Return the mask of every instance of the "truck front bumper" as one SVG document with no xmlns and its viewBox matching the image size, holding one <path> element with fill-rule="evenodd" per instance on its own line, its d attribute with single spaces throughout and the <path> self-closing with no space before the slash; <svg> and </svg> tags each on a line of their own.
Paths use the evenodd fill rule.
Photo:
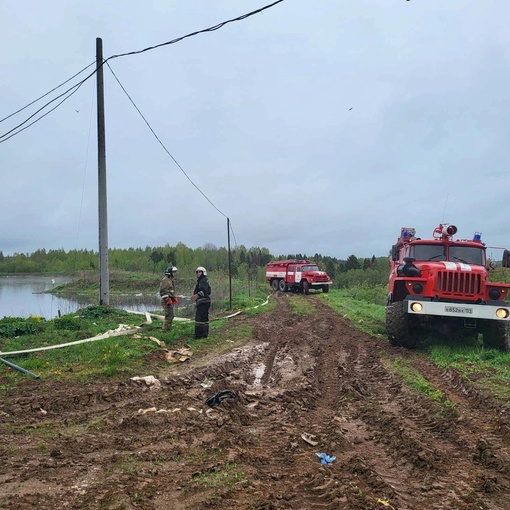
<svg viewBox="0 0 510 510">
<path fill-rule="evenodd" d="M 424 301 L 417 299 L 407 299 L 407 312 L 414 315 L 420 315 L 424 316 L 429 315 L 438 316 L 467 318 L 480 319 L 499 320 L 506 321 L 510 320 L 510 307 L 505 304 L 498 305 L 486 304 L 473 304 Z"/>
</svg>

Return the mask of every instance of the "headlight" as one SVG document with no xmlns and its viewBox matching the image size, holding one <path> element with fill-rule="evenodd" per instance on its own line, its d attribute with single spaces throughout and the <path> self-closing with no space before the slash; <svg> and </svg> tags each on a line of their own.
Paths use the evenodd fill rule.
<svg viewBox="0 0 510 510">
<path fill-rule="evenodd" d="M 510 312 L 509 311 L 508 309 L 502 308 L 498 308 L 496 311 L 496 316 L 501 319 L 504 319 L 508 317 Z"/>
<path fill-rule="evenodd" d="M 420 312 L 423 310 L 423 306 L 422 304 L 417 302 L 413 302 L 410 307 L 413 312 Z"/>
</svg>

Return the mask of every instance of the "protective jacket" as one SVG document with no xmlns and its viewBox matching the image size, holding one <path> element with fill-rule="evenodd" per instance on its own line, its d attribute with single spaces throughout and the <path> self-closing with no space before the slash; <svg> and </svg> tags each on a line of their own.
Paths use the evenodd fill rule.
<svg viewBox="0 0 510 510">
<path fill-rule="evenodd" d="M 210 293 L 211 295 L 211 288 L 206 275 L 202 274 L 197 280 L 194 290 L 194 294 L 198 296 L 196 302 L 197 306 L 201 304 L 207 303 L 211 303 Z"/>
<path fill-rule="evenodd" d="M 175 300 L 175 291 L 174 282 L 173 278 L 165 276 L 162 280 L 160 284 L 160 288 L 159 293 L 161 297 L 161 303 L 163 306 L 166 305 L 168 300 Z"/>
</svg>

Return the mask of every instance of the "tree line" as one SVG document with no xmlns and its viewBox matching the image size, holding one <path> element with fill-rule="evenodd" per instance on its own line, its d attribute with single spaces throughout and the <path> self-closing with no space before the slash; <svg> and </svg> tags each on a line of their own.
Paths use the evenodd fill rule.
<svg viewBox="0 0 510 510">
<path fill-rule="evenodd" d="M 265 277 L 265 266 L 269 261 L 281 259 L 308 259 L 313 261 L 333 279 L 335 288 L 350 288 L 361 284 L 376 285 L 385 285 L 388 280 L 389 262 L 387 257 L 359 258 L 352 254 L 345 260 L 319 254 L 308 256 L 302 253 L 273 256 L 267 248 L 239 246 L 232 250 L 230 256 L 226 248 L 209 244 L 193 249 L 182 243 L 172 246 L 119 249 L 115 248 L 108 250 L 109 270 L 132 272 L 163 273 L 168 265 L 175 265 L 182 275 L 187 274 L 194 275 L 195 267 L 204 266 L 209 272 L 219 272 L 228 274 L 229 268 L 233 277 L 263 282 Z M 30 254 L 16 253 L 5 257 L 0 250 L 0 274 L 31 274 L 40 273 L 69 274 L 86 271 L 99 271 L 99 255 L 97 251 L 84 249 L 66 251 L 62 249 L 50 250 L 40 249 Z"/>
</svg>

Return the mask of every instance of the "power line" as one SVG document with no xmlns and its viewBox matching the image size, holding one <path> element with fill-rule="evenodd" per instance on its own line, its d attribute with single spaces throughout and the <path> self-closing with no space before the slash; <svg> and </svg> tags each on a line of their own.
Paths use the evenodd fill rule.
<svg viewBox="0 0 510 510">
<path fill-rule="evenodd" d="M 93 62 L 81 70 L 59 85 L 55 87 L 49 91 L 25 106 L 16 111 L 9 115 L 1 119 L 0 118 L 0 123 L 19 113 L 30 106 L 59 88 L 67 83 L 87 69 L 96 62 Z"/>
<path fill-rule="evenodd" d="M 161 44 L 145 48 L 145 49 L 116 55 L 110 56 L 106 61 L 116 58 L 132 55 L 138 54 L 155 49 L 161 47 L 179 42 L 187 38 L 198 35 L 202 33 L 210 32 L 215 31 L 221 28 L 227 24 L 245 19 L 259 13 L 276 5 L 284 1 L 285 0 L 279 0 L 271 4 L 270 4 L 251 12 L 229 20 L 220 23 L 214 26 L 191 33 Z"/>
<path fill-rule="evenodd" d="M 8 131 L 0 136 L 0 143 L 4 142 L 23 131 L 37 122 L 59 107 L 63 103 L 78 91 L 81 86 L 86 80 L 83 81 L 69 89 L 49 102 L 34 113 L 17 126 Z M 50 104 L 66 94 L 73 89 L 75 89 L 65 97 L 56 105 L 51 109 L 42 115 L 26 126 L 21 129 L 18 129 Z M 12 134 L 7 137 L 11 132 Z M 14 130 L 16 132 L 12 133 Z"/>
<path fill-rule="evenodd" d="M 134 102 L 116 75 L 113 71 L 109 63 L 106 60 L 105 62 L 108 67 L 121 88 L 144 121 L 156 139 L 170 157 L 189 181 L 204 197 L 220 214 L 226 218 L 228 218 L 205 194 L 193 181 L 184 170 L 174 157 L 169 151 L 158 136 L 148 121 Z"/>
<path fill-rule="evenodd" d="M 144 121 L 158 142 L 174 162 L 189 181 L 216 210 L 225 218 L 229 220 L 229 227 L 232 234 L 234 238 L 235 245 L 237 245 L 235 234 L 230 220 L 206 195 L 193 181 L 184 170 L 174 157 L 169 151 L 158 136 L 146 118 L 135 103 L 129 94 L 116 75 L 108 62 L 104 61 L 108 67 L 121 88 L 126 95 L 133 106 L 137 111 Z"/>
<path fill-rule="evenodd" d="M 96 73 L 97 68 L 83 80 L 70 88 L 63 93 L 47 103 L 33 114 L 24 120 L 24 121 L 0 136 L 0 143 L 2 143 L 23 131 L 40 120 L 53 111 L 78 90 L 82 84 Z M 203 33 L 215 31 L 230 23 L 242 20 L 264 11 L 284 1 L 285 0 L 277 0 L 277 1 L 256 10 L 223 22 L 211 27 L 197 31 L 163 43 L 137 51 L 130 52 L 111 56 L 103 61 L 102 65 L 109 60 L 125 56 L 138 54 L 164 46 L 176 43 L 190 37 Z M 92 65 L 93 62 L 67 80 L 38 98 L 16 111 L 0 120 L 2 122 L 19 113 L 67 83 Z M 38 113 L 55 101 L 69 92 L 75 88 L 77 89 L 46 113 L 42 115 L 22 129 L 17 129 L 25 124 Z"/>
</svg>

